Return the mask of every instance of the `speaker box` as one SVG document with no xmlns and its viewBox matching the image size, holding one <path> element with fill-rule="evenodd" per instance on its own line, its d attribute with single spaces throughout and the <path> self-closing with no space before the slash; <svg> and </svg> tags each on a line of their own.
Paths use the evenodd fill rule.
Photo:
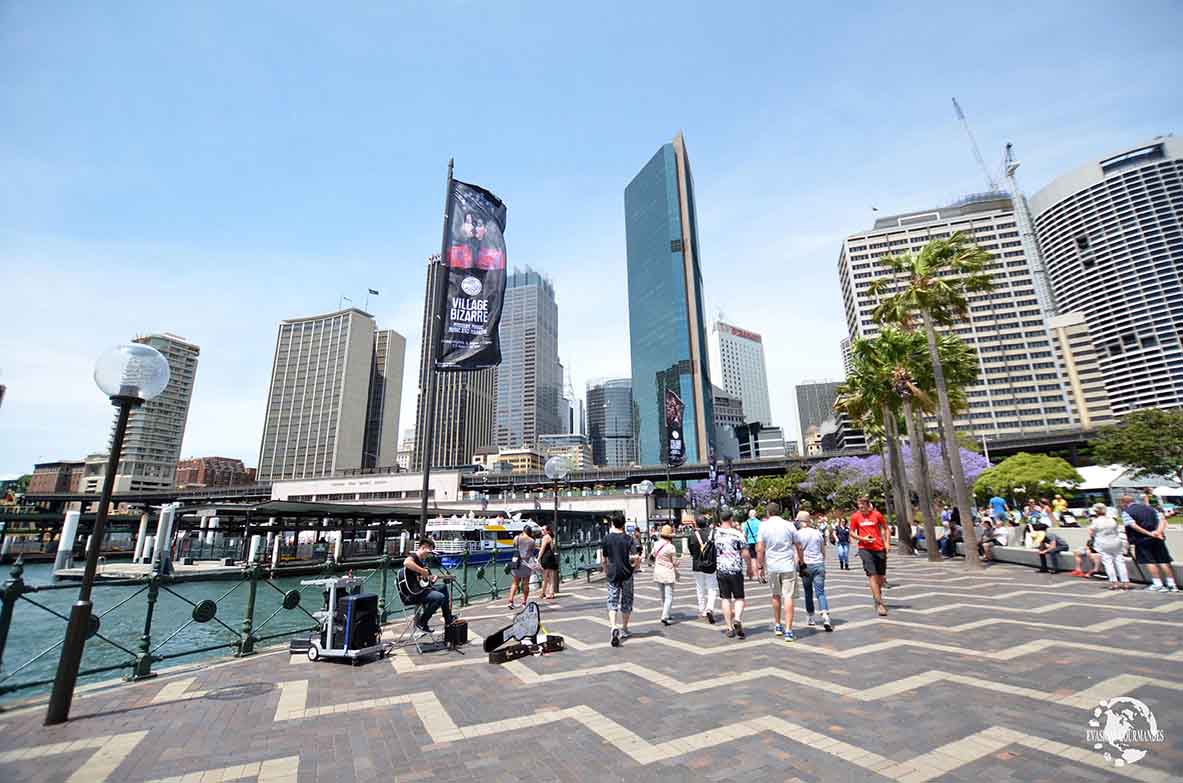
<svg viewBox="0 0 1183 783">
<path fill-rule="evenodd" d="M 369 593 L 360 593 L 339 598 L 340 615 L 345 618 L 348 625 L 347 631 L 350 649 L 358 649 L 377 645 L 380 629 L 378 619 L 378 595 Z"/>
<path fill-rule="evenodd" d="M 445 643 L 451 646 L 461 646 L 467 644 L 468 640 L 468 625 L 466 621 L 462 619 L 456 619 L 452 624 L 445 626 Z"/>
</svg>

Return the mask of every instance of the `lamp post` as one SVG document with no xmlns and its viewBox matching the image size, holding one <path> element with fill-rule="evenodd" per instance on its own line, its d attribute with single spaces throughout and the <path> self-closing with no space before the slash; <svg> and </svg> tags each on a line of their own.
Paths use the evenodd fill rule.
<svg viewBox="0 0 1183 783">
<path fill-rule="evenodd" d="M 546 476 L 554 481 L 554 511 L 552 533 L 552 547 L 556 547 L 559 540 L 559 491 L 562 480 L 568 475 L 571 469 L 571 462 L 565 456 L 551 456 L 545 464 L 544 469 Z M 555 583 L 552 589 L 556 594 L 559 589 L 559 578 L 560 568 L 555 575 Z"/>
<path fill-rule="evenodd" d="M 133 343 L 112 348 L 101 355 L 95 365 L 94 381 L 118 410 L 118 415 L 92 535 L 87 552 L 85 569 L 78 599 L 72 606 L 44 725 L 60 724 L 68 720 L 72 698 L 86 640 L 97 628 L 97 619 L 92 614 L 91 594 L 112 493 L 130 413 L 133 408 L 159 395 L 166 387 L 170 378 L 168 362 L 160 352 L 150 346 Z"/>
<path fill-rule="evenodd" d="M 655 490 L 656 486 L 652 481 L 646 479 L 638 484 L 637 488 L 645 495 L 645 501 L 646 505 L 645 514 L 645 531 L 647 535 L 650 531 L 649 506 L 649 499 Z"/>
</svg>

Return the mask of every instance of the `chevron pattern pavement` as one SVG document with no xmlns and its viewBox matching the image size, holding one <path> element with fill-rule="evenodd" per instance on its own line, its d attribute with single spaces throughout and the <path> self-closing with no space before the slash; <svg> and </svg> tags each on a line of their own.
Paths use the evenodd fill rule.
<svg viewBox="0 0 1183 783">
<path fill-rule="evenodd" d="M 861 572 L 831 569 L 826 580 L 836 632 L 807 627 L 799 599 L 796 643 L 772 635 L 766 587 L 748 582 L 747 640 L 730 640 L 697 617 L 692 584 L 678 585 L 674 626 L 658 624 L 660 605 L 647 573 L 639 574 L 633 636 L 619 648 L 610 647 L 601 581 L 568 583 L 556 604 L 543 607 L 544 626 L 568 640 L 566 652 L 493 666 L 479 653 L 479 640 L 511 617 L 502 603 L 475 605 L 464 613 L 476 642 L 463 653 L 419 654 L 403 648 L 388 659 L 356 668 L 274 652 L 141 683 L 92 692 L 76 700 L 72 722 L 49 729 L 40 727 L 41 707 L 0 714 L 0 780 L 144 783 L 382 781 L 620 780 L 937 781 L 1139 780 L 1153 782 L 1183 779 L 1183 656 L 1179 646 L 1183 596 L 1105 591 L 1103 585 L 1001 564 L 969 576 L 961 565 L 890 556 L 889 618 L 875 617 Z M 1114 768 L 1086 739 L 1087 723 L 1100 699 L 1136 697 L 1153 710 L 1166 737 L 1136 765 Z"/>
</svg>

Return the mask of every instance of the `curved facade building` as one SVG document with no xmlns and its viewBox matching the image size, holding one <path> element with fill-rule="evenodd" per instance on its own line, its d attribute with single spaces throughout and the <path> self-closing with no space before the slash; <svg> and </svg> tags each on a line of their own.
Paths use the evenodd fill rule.
<svg viewBox="0 0 1183 783">
<path fill-rule="evenodd" d="M 630 378 L 620 378 L 589 383 L 587 390 L 587 419 L 593 463 L 601 467 L 626 467 L 637 461 L 636 441 L 634 435 L 636 425 L 631 382 Z"/>
<path fill-rule="evenodd" d="M 1138 408 L 1183 406 L 1183 140 L 1167 137 L 1114 154 L 1057 178 L 1029 200 L 1047 275 L 1060 313 L 1080 312 L 1085 315 L 1113 413 L 1118 416 Z"/>
</svg>

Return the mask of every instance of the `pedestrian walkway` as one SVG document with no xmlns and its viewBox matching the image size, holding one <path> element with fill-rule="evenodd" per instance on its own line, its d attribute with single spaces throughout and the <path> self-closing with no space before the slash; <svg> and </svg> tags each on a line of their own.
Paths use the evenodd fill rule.
<svg viewBox="0 0 1183 783">
<path fill-rule="evenodd" d="M 862 571 L 830 568 L 827 583 L 835 632 L 809 627 L 798 601 L 797 640 L 789 643 L 773 636 L 767 586 L 748 581 L 747 639 L 725 639 L 720 628 L 698 620 L 692 581 L 677 585 L 673 626 L 660 624 L 661 604 L 647 568 L 638 578 L 632 636 L 618 648 L 610 647 L 602 580 L 569 583 L 554 607 L 543 606 L 543 626 L 567 639 L 567 651 L 496 666 L 487 664 L 478 640 L 509 621 L 503 600 L 469 607 L 465 613 L 477 642 L 461 653 L 416 654 L 412 649 L 360 667 L 308 660 L 281 650 L 162 676 L 148 682 L 89 691 L 75 700 L 71 723 L 44 729 L 42 706 L 0 714 L 0 781 L 96 783 L 243 781 L 275 782 L 592 780 L 897 781 L 1178 780 L 1183 766 L 1183 653 L 1178 644 L 1183 597 L 1141 592 L 1115 593 L 1096 583 L 997 564 L 969 577 L 961 564 L 889 555 L 888 618 L 877 618 Z M 1117 769 L 1085 737 L 1099 700 L 1131 695 L 1154 711 L 1166 741 L 1149 745 L 1147 757 Z"/>
</svg>

